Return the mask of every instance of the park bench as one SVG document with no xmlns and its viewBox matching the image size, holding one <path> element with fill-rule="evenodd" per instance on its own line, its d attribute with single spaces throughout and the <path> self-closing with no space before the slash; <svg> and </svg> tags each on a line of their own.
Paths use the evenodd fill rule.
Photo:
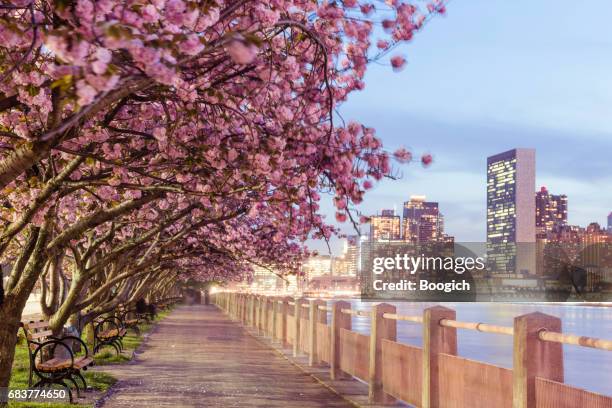
<svg viewBox="0 0 612 408">
<path fill-rule="evenodd" d="M 147 314 L 138 313 L 135 309 L 130 310 L 123 306 L 119 308 L 119 319 L 121 320 L 123 327 L 127 330 L 131 329 L 138 335 L 140 335 L 140 331 L 139 326 L 143 321 L 149 321 Z"/>
<path fill-rule="evenodd" d="M 72 382 L 80 398 L 80 388 L 76 378 L 80 379 L 83 385 L 83 389 L 87 389 L 87 383 L 81 372 L 94 364 L 93 358 L 89 356 L 89 351 L 84 341 L 77 337 L 71 335 L 59 337 L 54 336 L 48 321 L 41 320 L 37 321 L 20 322 L 27 342 L 30 364 L 28 387 L 39 388 L 56 384 L 66 388 L 71 404 L 73 400 L 71 389 L 65 381 Z M 74 342 L 81 346 L 81 351 L 75 351 Z M 37 382 L 32 386 L 34 374 L 38 378 Z"/>
<path fill-rule="evenodd" d="M 117 316 L 110 316 L 106 317 L 100 317 L 94 320 L 94 355 L 103 347 L 107 345 L 113 347 L 118 355 L 123 351 L 123 339 L 127 333 L 127 329 L 122 319 Z"/>
</svg>

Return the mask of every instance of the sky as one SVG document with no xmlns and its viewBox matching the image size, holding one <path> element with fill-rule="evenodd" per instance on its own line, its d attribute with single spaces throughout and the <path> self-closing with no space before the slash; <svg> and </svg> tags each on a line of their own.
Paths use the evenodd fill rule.
<svg viewBox="0 0 612 408">
<path fill-rule="evenodd" d="M 446 15 L 434 19 L 412 42 L 396 50 L 409 61 L 401 72 L 395 74 L 387 63 L 372 65 L 366 73 L 366 90 L 353 94 L 340 110 L 344 120 L 355 120 L 374 128 L 388 150 L 392 151 L 401 146 L 409 148 L 417 158 L 424 153 L 432 153 L 435 162 L 426 169 L 418 163 L 398 166 L 402 179 L 385 181 L 367 194 L 359 210 L 366 214 L 374 214 L 385 208 L 395 208 L 401 213 L 402 203 L 412 195 L 426 195 L 429 201 L 437 201 L 444 216 L 446 233 L 455 236 L 457 241 L 484 241 L 486 236 L 486 157 L 516 147 L 536 148 L 536 186 L 546 186 L 551 193 L 568 195 L 568 223 L 584 226 L 594 221 L 604 225 L 612 206 L 612 27 L 609 23 L 612 7 L 610 0 L 590 0 L 586 7 L 584 2 L 557 0 L 453 0 L 448 5 Z M 321 208 L 331 222 L 334 213 L 330 200 L 325 200 Z M 309 241 L 309 247 L 327 252 L 325 242 Z M 342 243 L 335 238 L 331 243 L 333 253 L 339 253 Z M 343 232 L 355 233 L 351 226 L 342 225 Z"/>
</svg>

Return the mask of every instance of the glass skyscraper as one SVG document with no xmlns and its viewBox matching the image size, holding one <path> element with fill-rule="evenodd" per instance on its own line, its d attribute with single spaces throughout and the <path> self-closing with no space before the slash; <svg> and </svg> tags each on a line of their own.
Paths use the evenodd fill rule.
<svg viewBox="0 0 612 408">
<path fill-rule="evenodd" d="M 404 203 L 403 212 L 403 240 L 408 242 L 419 243 L 442 241 L 444 237 L 443 215 L 439 212 L 439 207 L 437 202 L 427 202 L 425 196 L 411 196 L 409 201 Z"/>
<path fill-rule="evenodd" d="M 400 240 L 400 217 L 394 213 L 394 210 L 382 210 L 381 215 L 377 215 L 370 217 L 370 240 L 375 241 L 384 240 L 382 241 Z"/>
<path fill-rule="evenodd" d="M 536 194 L 536 231 L 539 237 L 546 238 L 546 235 L 566 225 L 567 225 L 568 205 L 567 196 L 550 194 L 546 187 L 543 186 Z"/>
<path fill-rule="evenodd" d="M 518 148 L 495 155 L 487 158 L 487 266 L 489 271 L 493 273 L 516 274 L 535 274 L 535 239 L 536 235 L 535 222 L 535 149 Z"/>
</svg>

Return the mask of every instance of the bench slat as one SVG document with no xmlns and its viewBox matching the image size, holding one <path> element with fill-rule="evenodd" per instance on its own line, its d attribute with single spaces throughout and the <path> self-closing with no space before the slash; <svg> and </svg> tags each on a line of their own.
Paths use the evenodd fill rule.
<svg viewBox="0 0 612 408">
<path fill-rule="evenodd" d="M 49 322 L 47 321 L 41 321 L 37 322 L 23 322 L 23 325 L 26 330 L 31 330 L 43 328 L 48 328 L 49 326 Z"/>
<path fill-rule="evenodd" d="M 35 364 L 37 368 L 41 371 L 50 372 L 64 370 L 70 368 L 72 363 L 70 359 L 53 358 L 44 362 Z"/>
<path fill-rule="evenodd" d="M 85 367 L 88 367 L 93 364 L 94 360 L 92 357 L 80 357 L 82 358 L 75 359 L 74 368 L 79 369 L 81 369 Z"/>
<path fill-rule="evenodd" d="M 53 335 L 53 332 L 50 330 L 44 330 L 46 331 L 42 331 L 34 333 L 29 333 L 28 336 L 30 340 L 37 340 L 43 338 L 48 337 Z"/>
</svg>

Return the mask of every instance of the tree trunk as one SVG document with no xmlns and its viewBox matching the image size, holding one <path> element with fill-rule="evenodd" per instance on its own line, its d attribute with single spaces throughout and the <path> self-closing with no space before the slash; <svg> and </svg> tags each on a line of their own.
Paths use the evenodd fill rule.
<svg viewBox="0 0 612 408">
<path fill-rule="evenodd" d="M 9 293 L 5 298 L 4 303 L 0 309 L 0 388 L 4 387 L 8 387 L 11 375 L 11 371 L 14 358 L 15 350 L 21 315 L 26 303 L 27 296 L 21 296 L 21 298 L 16 298 L 13 294 Z"/>
<path fill-rule="evenodd" d="M 81 274 L 75 271 L 67 297 L 57 309 L 55 313 L 51 316 L 49 321 L 51 330 L 56 334 L 60 333 L 64 325 L 73 313 L 74 306 L 77 302 L 83 287 L 85 283 Z"/>
<path fill-rule="evenodd" d="M 41 272 L 43 259 L 43 252 L 44 246 L 47 240 L 47 233 L 49 226 L 47 220 L 42 228 L 33 227 L 31 235 L 36 242 L 32 251 L 28 251 L 28 260 L 26 264 L 20 266 L 22 270 L 14 270 L 11 279 L 11 283 L 5 296 L 4 303 L 0 309 L 0 387 L 8 387 L 10 379 L 16 344 L 20 320 L 28 298 Z"/>
</svg>

